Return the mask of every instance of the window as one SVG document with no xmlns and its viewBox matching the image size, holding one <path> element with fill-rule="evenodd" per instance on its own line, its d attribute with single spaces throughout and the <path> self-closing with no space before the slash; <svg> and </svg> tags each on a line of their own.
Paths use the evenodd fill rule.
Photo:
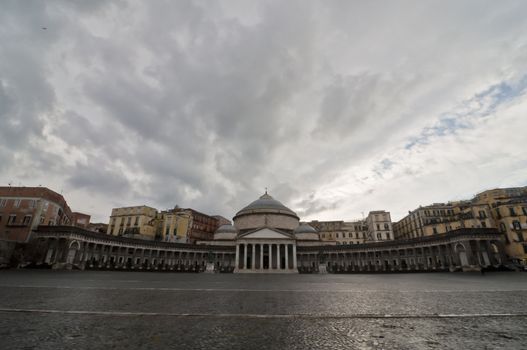
<svg viewBox="0 0 527 350">
<path fill-rule="evenodd" d="M 437 234 L 438 232 L 436 227 L 433 227 L 433 234 Z"/>
<path fill-rule="evenodd" d="M 35 206 L 35 200 L 29 200 L 28 203 L 29 208 L 34 208 Z"/>
<path fill-rule="evenodd" d="M 389 230 L 389 225 L 390 224 L 386 223 L 385 222 L 384 227 L 385 230 Z"/>
<path fill-rule="evenodd" d="M 527 208 L 526 207 L 522 207 L 522 209 L 523 215 L 527 215 Z"/>
<path fill-rule="evenodd" d="M 378 240 L 382 240 L 382 236 L 381 233 L 377 233 L 377 238 Z"/>
<path fill-rule="evenodd" d="M 502 221 L 500 224 L 500 230 L 501 232 L 505 232 L 506 231 L 506 227 L 504 223 Z"/>
<path fill-rule="evenodd" d="M 339 233 L 336 233 L 336 238 L 339 238 Z"/>
<path fill-rule="evenodd" d="M 481 218 L 485 218 L 487 217 L 485 211 L 479 211 L 479 217 Z"/>
<path fill-rule="evenodd" d="M 516 220 L 514 220 L 513 223 L 513 228 L 516 230 L 520 230 L 521 228 L 520 222 Z"/>
<path fill-rule="evenodd" d="M 127 225 L 129 226 L 131 223 L 131 217 L 128 217 L 127 220 Z"/>
<path fill-rule="evenodd" d="M 10 224 L 15 224 L 16 220 L 16 214 L 12 214 L 10 215 L 9 216 L 7 224 L 9 225 Z"/>
<path fill-rule="evenodd" d="M 1 200 L 0 198 L 0 207 L 5 207 L 7 202 L 7 200 L 2 198 Z"/>
<path fill-rule="evenodd" d="M 29 225 L 31 222 L 32 216 L 30 215 L 25 215 L 23 220 L 23 224 L 25 225 Z"/>
<path fill-rule="evenodd" d="M 380 230 L 380 225 L 378 224 L 376 224 L 377 230 Z"/>
<path fill-rule="evenodd" d="M 137 226 L 139 222 L 139 217 L 137 216 L 135 217 L 135 221 L 134 225 Z"/>
<path fill-rule="evenodd" d="M 19 199 L 15 199 L 14 203 L 14 207 L 19 207 L 21 202 L 21 200 Z"/>
<path fill-rule="evenodd" d="M 481 221 L 481 226 L 482 228 L 486 228 L 487 226 L 486 227 L 486 222 L 485 221 Z"/>
<path fill-rule="evenodd" d="M 515 212 L 513 207 L 510 207 L 509 210 L 510 216 L 516 216 Z"/>
<path fill-rule="evenodd" d="M 386 233 L 386 239 L 389 240 L 390 240 L 390 233 Z"/>
</svg>

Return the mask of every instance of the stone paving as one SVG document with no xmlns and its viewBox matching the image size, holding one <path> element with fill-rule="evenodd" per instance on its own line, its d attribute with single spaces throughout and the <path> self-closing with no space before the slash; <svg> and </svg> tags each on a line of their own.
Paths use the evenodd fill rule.
<svg viewBox="0 0 527 350">
<path fill-rule="evenodd" d="M 398 349 L 527 349 L 527 273 L 450 274 L 334 275 L 224 275 L 110 272 L 23 271 L 0 271 L 0 349 Z"/>
</svg>

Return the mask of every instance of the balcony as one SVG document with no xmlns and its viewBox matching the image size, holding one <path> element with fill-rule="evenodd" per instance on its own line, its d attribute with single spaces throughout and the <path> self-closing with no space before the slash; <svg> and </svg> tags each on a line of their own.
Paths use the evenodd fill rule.
<svg viewBox="0 0 527 350">
<path fill-rule="evenodd" d="M 14 228 L 21 227 L 25 227 L 29 226 L 29 223 L 8 223 L 10 222 L 6 223 L 6 227 L 10 227 Z"/>
</svg>

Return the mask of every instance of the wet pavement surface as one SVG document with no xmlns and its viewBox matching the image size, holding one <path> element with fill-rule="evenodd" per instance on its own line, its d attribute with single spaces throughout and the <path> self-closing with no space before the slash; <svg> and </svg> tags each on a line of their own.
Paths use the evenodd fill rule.
<svg viewBox="0 0 527 350">
<path fill-rule="evenodd" d="M 527 273 L 489 273 L 485 275 L 453 273 L 365 275 L 272 275 L 190 274 L 122 272 L 10 270 L 0 272 L 0 349 L 527 349 Z"/>
</svg>

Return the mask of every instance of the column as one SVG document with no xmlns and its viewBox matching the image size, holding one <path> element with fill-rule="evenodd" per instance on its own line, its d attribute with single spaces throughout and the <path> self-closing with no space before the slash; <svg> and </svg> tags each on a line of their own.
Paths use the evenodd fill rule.
<svg viewBox="0 0 527 350">
<path fill-rule="evenodd" d="M 423 261 L 423 270 L 427 271 L 428 269 L 428 261 L 427 256 L 425 251 L 425 247 L 422 247 L 421 250 L 421 254 Z"/>
<path fill-rule="evenodd" d="M 459 255 L 456 251 L 455 248 L 454 243 L 452 243 L 448 245 L 450 253 L 451 263 L 454 267 L 462 266 L 461 265 Z"/>
<path fill-rule="evenodd" d="M 475 254 L 476 265 L 479 266 L 483 267 L 485 264 L 483 260 L 483 258 L 481 250 L 480 240 L 476 240 L 476 256 Z"/>
<path fill-rule="evenodd" d="M 260 264 L 259 269 L 262 270 L 263 270 L 263 251 L 264 246 L 263 244 L 259 244 L 260 250 L 259 248 L 260 252 Z"/>
<path fill-rule="evenodd" d="M 486 240 L 485 241 L 485 246 L 487 251 L 488 257 L 489 255 L 490 264 L 495 266 L 500 264 L 499 248 L 496 244 L 496 248 L 498 248 L 498 254 L 495 253 L 492 248 L 491 243 L 490 241 Z"/>
<path fill-rule="evenodd" d="M 240 248 L 238 243 L 236 246 L 235 264 L 235 269 L 238 269 L 239 267 L 239 260 Z"/>
<path fill-rule="evenodd" d="M 245 243 L 244 246 L 244 256 L 243 265 L 243 269 L 247 269 L 248 252 L 247 250 L 248 248 L 248 244 Z"/>
<path fill-rule="evenodd" d="M 281 269 L 281 263 L 280 265 L 281 260 L 280 253 L 280 246 L 282 245 L 278 244 L 277 245 L 277 267 L 276 267 L 278 270 Z"/>
<path fill-rule="evenodd" d="M 288 246 L 290 245 L 286 244 L 284 245 L 285 251 L 285 269 L 288 270 L 289 268 L 288 259 L 289 253 Z"/>
<path fill-rule="evenodd" d="M 293 257 L 292 255 L 293 261 L 293 269 L 297 270 L 297 257 L 296 248 L 296 244 L 293 244 L 292 248 L 293 250 Z"/>
<path fill-rule="evenodd" d="M 271 270 L 272 268 L 272 245 L 270 244 L 268 244 L 269 256 L 269 264 L 268 269 Z"/>
<path fill-rule="evenodd" d="M 252 243 L 254 244 L 251 244 L 251 270 L 255 270 L 256 268 L 256 244 Z"/>
</svg>

